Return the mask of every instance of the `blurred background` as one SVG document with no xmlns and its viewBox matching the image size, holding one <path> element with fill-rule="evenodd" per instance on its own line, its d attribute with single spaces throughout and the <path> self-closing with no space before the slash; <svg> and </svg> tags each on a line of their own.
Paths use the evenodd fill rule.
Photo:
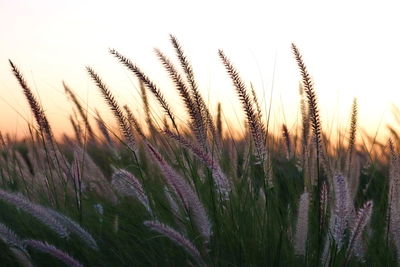
<svg viewBox="0 0 400 267">
<path fill-rule="evenodd" d="M 212 111 L 216 110 L 217 102 L 221 102 L 225 121 L 233 123 L 239 132 L 243 130 L 243 115 L 233 87 L 218 57 L 217 50 L 221 48 L 233 62 L 245 81 L 254 86 L 266 114 L 271 106 L 271 128 L 278 130 L 285 121 L 290 131 L 295 129 L 299 118 L 299 83 L 300 75 L 290 47 L 292 41 L 297 44 L 314 79 L 319 101 L 324 130 L 330 132 L 344 131 L 349 123 L 351 106 L 354 97 L 358 97 L 360 126 L 373 136 L 378 129 L 380 139 L 387 138 L 386 124 L 395 124 L 392 108 L 400 104 L 400 81 L 399 77 L 400 43 L 397 32 L 400 19 L 396 2 L 358 1 L 333 1 L 329 3 L 320 1 L 176 1 L 102 1 L 86 0 L 56 1 L 0 0 L 0 130 L 20 138 L 28 133 L 27 126 L 33 119 L 21 90 L 10 70 L 8 59 L 12 60 L 24 74 L 27 81 L 40 100 L 56 133 L 73 132 L 67 119 L 72 109 L 64 93 L 62 81 L 67 82 L 92 115 L 96 107 L 112 126 L 113 120 L 94 84 L 86 73 L 85 66 L 90 65 L 101 75 L 121 104 L 127 104 L 137 113 L 142 114 L 142 108 L 137 80 L 107 52 L 109 48 L 114 48 L 134 61 L 159 85 L 181 121 L 185 122 L 185 114 L 175 89 L 154 53 L 153 48 L 159 48 L 175 61 L 174 53 L 169 41 L 169 34 L 176 35 L 191 61 L 202 92 Z M 154 115 L 163 116 L 155 101 L 152 105 Z"/>
</svg>

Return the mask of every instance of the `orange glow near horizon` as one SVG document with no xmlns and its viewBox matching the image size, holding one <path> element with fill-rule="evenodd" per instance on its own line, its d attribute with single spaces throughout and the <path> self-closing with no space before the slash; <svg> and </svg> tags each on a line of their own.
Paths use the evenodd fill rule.
<svg viewBox="0 0 400 267">
<path fill-rule="evenodd" d="M 400 81 L 398 77 L 400 57 L 400 41 L 396 34 L 400 19 L 394 2 L 385 4 L 375 1 L 336 1 L 330 4 L 323 4 L 319 1 L 245 1 L 152 1 L 97 1 L 91 0 L 51 1 L 5 0 L 0 2 L 0 110 L 0 130 L 19 137 L 28 134 L 27 123 L 34 121 L 22 92 L 10 70 L 7 59 L 12 59 L 22 72 L 26 80 L 40 100 L 56 133 L 73 132 L 68 120 L 73 108 L 64 93 L 62 81 L 66 82 L 76 93 L 82 103 L 92 116 L 97 108 L 109 124 L 114 126 L 114 120 L 94 84 L 85 71 L 86 64 L 92 66 L 107 83 L 121 105 L 128 104 L 136 114 L 143 114 L 137 80 L 107 52 L 109 47 L 115 48 L 138 64 L 160 87 L 182 123 L 186 121 L 183 106 L 167 75 L 152 50 L 157 46 L 175 61 L 174 53 L 169 42 L 169 33 L 176 35 L 191 61 L 203 95 L 209 104 L 211 111 L 215 113 L 217 102 L 221 102 L 226 120 L 236 125 L 238 132 L 242 131 L 244 116 L 232 85 L 218 57 L 217 50 L 222 47 L 245 81 L 253 84 L 264 110 L 264 118 L 271 104 L 271 129 L 280 130 L 281 124 L 286 123 L 290 131 L 295 129 L 299 116 L 299 100 L 298 85 L 300 75 L 290 49 L 291 41 L 297 44 L 314 79 L 320 107 L 324 130 L 329 133 L 336 133 L 338 128 L 343 131 L 348 127 L 352 100 L 357 97 L 359 105 L 359 123 L 371 136 L 379 129 L 379 138 L 383 140 L 388 136 L 386 125 L 398 126 L 391 113 L 392 105 L 400 106 Z M 156 102 L 152 101 L 154 116 L 161 119 L 163 115 Z"/>
</svg>

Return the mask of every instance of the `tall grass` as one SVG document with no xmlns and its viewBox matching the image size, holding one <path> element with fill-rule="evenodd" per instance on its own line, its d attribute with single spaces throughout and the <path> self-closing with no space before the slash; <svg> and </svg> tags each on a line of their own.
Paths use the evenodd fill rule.
<svg viewBox="0 0 400 267">
<path fill-rule="evenodd" d="M 232 138 L 223 122 L 223 108 L 219 103 L 215 116 L 207 107 L 190 61 L 176 37 L 169 37 L 178 61 L 177 66 L 159 49 L 154 52 L 171 79 L 190 119 L 189 126 L 177 123 L 173 106 L 168 103 L 160 87 L 131 60 L 115 50 L 110 50 L 111 54 L 138 78 L 145 117 L 142 124 L 129 105 L 121 107 L 109 88 L 90 66 L 86 70 L 109 107 L 120 128 L 112 130 L 97 111 L 93 117 L 64 81 L 64 90 L 77 112 L 71 119 L 75 135 L 56 140 L 43 108 L 30 89 L 16 65 L 10 61 L 11 68 L 33 113 L 36 123 L 29 126 L 31 135 L 18 141 L 0 134 L 0 243 L 2 247 L 0 262 L 5 266 L 17 265 L 28 266 L 324 266 L 386 266 L 400 264 L 400 212 L 399 199 L 400 163 L 397 149 L 399 144 L 394 126 L 389 127 L 396 142 L 390 141 L 389 148 L 381 144 L 384 157 L 376 158 L 371 151 L 358 142 L 358 102 L 353 103 L 348 143 L 334 147 L 322 128 L 316 90 L 299 49 L 293 44 L 294 61 L 300 69 L 300 105 L 301 123 L 296 130 L 282 123 L 281 134 L 268 132 L 261 105 L 252 84 L 245 83 L 238 69 L 221 49 L 218 54 L 241 104 L 246 120 L 246 134 L 241 140 Z M 157 120 L 150 107 L 148 93 L 152 94 L 166 116 Z"/>
</svg>

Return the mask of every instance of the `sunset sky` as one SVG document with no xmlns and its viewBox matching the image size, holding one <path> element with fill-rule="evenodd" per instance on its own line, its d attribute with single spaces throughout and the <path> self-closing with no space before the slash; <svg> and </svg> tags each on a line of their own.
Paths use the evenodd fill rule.
<svg viewBox="0 0 400 267">
<path fill-rule="evenodd" d="M 108 48 L 115 48 L 138 64 L 161 88 L 183 122 L 182 105 L 168 78 L 153 52 L 153 48 L 157 47 L 166 52 L 169 57 L 175 58 L 169 42 L 169 34 L 174 34 L 180 41 L 191 61 L 203 94 L 214 112 L 218 101 L 222 102 L 225 117 L 233 123 L 241 122 L 243 114 L 231 83 L 218 57 L 217 50 L 222 48 L 238 69 L 245 81 L 252 82 L 265 109 L 272 103 L 274 127 L 278 128 L 282 122 L 286 122 L 290 129 L 294 127 L 298 114 L 299 101 L 298 86 L 300 76 L 290 48 L 291 41 L 297 44 L 314 79 L 325 129 L 347 126 L 353 97 L 358 97 L 360 124 L 372 134 L 381 124 L 381 135 L 386 136 L 385 125 L 390 123 L 396 126 L 391 111 L 392 105 L 400 106 L 400 69 L 399 8 L 395 1 L 217 1 L 104 1 L 84 0 L 56 1 L 0 0 L 0 130 L 21 136 L 27 133 L 26 121 L 33 121 L 22 92 L 10 70 L 7 59 L 12 59 L 24 74 L 26 79 L 42 103 L 56 132 L 72 132 L 67 118 L 72 110 L 62 87 L 63 80 L 75 91 L 92 115 L 96 107 L 112 125 L 113 120 L 98 91 L 85 71 L 85 66 L 90 65 L 101 75 L 121 104 L 129 104 L 135 112 L 142 113 L 136 79 L 108 53 Z"/>
</svg>

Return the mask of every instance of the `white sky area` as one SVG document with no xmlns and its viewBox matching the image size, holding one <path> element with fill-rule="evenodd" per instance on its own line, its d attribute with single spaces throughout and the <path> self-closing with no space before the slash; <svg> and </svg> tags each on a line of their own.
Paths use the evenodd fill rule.
<svg viewBox="0 0 400 267">
<path fill-rule="evenodd" d="M 272 127 L 278 130 L 284 121 L 292 130 L 299 115 L 299 100 L 298 85 L 300 75 L 290 47 L 291 41 L 297 44 L 314 79 L 319 101 L 322 120 L 326 131 L 339 128 L 344 131 L 348 123 L 353 96 L 358 98 L 360 122 L 372 135 L 381 124 L 380 135 L 386 137 L 385 127 L 388 122 L 396 127 L 391 110 L 392 105 L 400 105 L 400 70 L 399 7 L 396 2 L 372 1 L 178 1 L 104 1 L 84 0 L 56 1 L 0 0 L 0 129 L 20 136 L 28 133 L 26 124 L 33 121 L 21 89 L 12 74 L 7 60 L 12 59 L 24 74 L 28 83 L 40 99 L 56 132 L 72 132 L 68 119 L 72 108 L 64 93 L 62 80 L 69 84 L 92 115 L 94 108 L 98 108 L 109 123 L 113 125 L 113 119 L 100 96 L 99 92 L 85 71 L 85 66 L 90 65 L 100 74 L 121 104 L 128 104 L 139 118 L 142 111 L 136 79 L 108 53 L 108 48 L 115 48 L 138 64 L 161 88 L 182 122 L 186 121 L 182 104 L 165 72 L 153 52 L 153 48 L 158 47 L 175 61 L 174 52 L 169 42 L 169 33 L 174 34 L 179 40 L 191 61 L 203 94 L 213 112 L 218 101 L 222 102 L 225 117 L 234 124 L 242 125 L 243 115 L 233 87 L 218 57 L 217 50 L 222 48 L 241 74 L 245 81 L 253 84 L 265 110 L 272 103 Z M 157 102 L 151 105 L 157 110 Z"/>
</svg>

